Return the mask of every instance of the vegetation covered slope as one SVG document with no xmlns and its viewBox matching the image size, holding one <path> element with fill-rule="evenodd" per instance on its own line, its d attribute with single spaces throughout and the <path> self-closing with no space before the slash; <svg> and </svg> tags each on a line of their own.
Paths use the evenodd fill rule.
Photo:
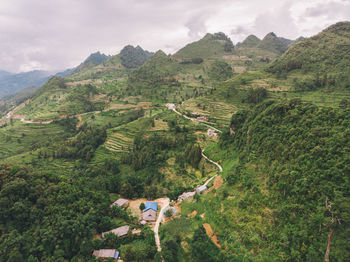
<svg viewBox="0 0 350 262">
<path fill-rule="evenodd" d="M 285 43 L 272 32 L 268 34 L 267 34 L 258 45 L 257 47 L 264 50 L 275 52 L 281 54 L 285 52 L 288 48 L 288 45 Z"/>
<path fill-rule="evenodd" d="M 250 35 L 238 46 L 243 47 L 255 47 L 262 41 L 259 38 L 254 35 Z"/>
<path fill-rule="evenodd" d="M 219 33 L 211 34 L 207 33 L 203 38 L 198 41 L 189 44 L 184 47 L 174 54 L 173 57 L 180 60 L 184 60 L 188 59 L 199 58 L 205 59 L 210 58 L 220 57 L 228 53 L 232 53 L 233 49 L 233 45 L 231 40 L 223 33 Z"/>
<path fill-rule="evenodd" d="M 336 74 L 343 72 L 347 75 L 350 70 L 350 22 L 341 22 L 331 26 L 320 33 L 312 37 L 299 42 L 295 44 L 283 55 L 275 61 L 268 67 L 268 71 L 275 73 L 282 72 L 290 72 L 297 69 L 302 69 L 303 72 L 322 73 L 326 72 Z"/>
<path fill-rule="evenodd" d="M 287 102 L 279 103 L 267 102 L 260 105 L 250 112 L 238 112 L 233 116 L 231 126 L 235 133 L 233 137 L 223 136 L 221 140 L 223 148 L 236 148 L 239 153 L 239 163 L 232 173 L 228 175 L 227 180 L 230 185 L 239 185 L 251 192 L 238 202 L 238 208 L 243 210 L 258 209 L 262 212 L 267 207 L 271 212 L 271 217 L 262 220 L 270 226 L 259 232 L 251 232 L 250 236 L 243 237 L 243 245 L 254 249 L 255 256 L 257 260 L 264 258 L 264 254 L 270 253 L 270 261 L 321 261 L 324 257 L 326 251 L 329 233 L 333 235 L 332 244 L 330 255 L 332 261 L 346 261 L 350 259 L 349 241 L 350 205 L 349 155 L 350 141 L 350 131 L 349 127 L 350 111 L 330 108 L 320 108 L 311 104 L 305 104 L 298 100 L 292 100 Z M 250 245 L 254 233 L 258 233 L 254 241 L 257 245 Z M 244 230 L 244 221 L 240 228 Z M 261 251 L 257 250 L 258 245 Z"/>
<path fill-rule="evenodd" d="M 135 68 L 140 66 L 153 54 L 149 52 L 142 49 L 140 46 L 134 47 L 130 45 L 126 45 L 120 52 L 120 58 L 122 62 L 122 65 L 127 68 Z"/>
<path fill-rule="evenodd" d="M 31 87 L 39 87 L 47 81 L 51 74 L 50 72 L 38 70 L 26 72 L 15 74 L 7 73 L 9 74 L 3 73 L 0 77 L 0 98 L 17 93 L 26 88 Z"/>
</svg>

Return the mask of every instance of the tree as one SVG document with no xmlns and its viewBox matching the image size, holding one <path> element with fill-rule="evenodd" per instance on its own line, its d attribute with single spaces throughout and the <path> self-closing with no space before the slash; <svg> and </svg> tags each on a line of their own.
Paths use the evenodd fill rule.
<svg viewBox="0 0 350 262">
<path fill-rule="evenodd" d="M 142 202 L 139 207 L 139 208 L 142 212 L 145 208 L 145 204 Z"/>
<path fill-rule="evenodd" d="M 123 258 L 124 261 L 127 262 L 132 262 L 136 260 L 136 255 L 134 250 L 132 246 L 128 245 L 127 244 Z"/>
</svg>

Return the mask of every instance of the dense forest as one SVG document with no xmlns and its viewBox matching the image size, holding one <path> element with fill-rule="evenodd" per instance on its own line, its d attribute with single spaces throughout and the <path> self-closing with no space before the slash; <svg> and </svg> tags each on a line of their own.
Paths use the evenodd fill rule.
<svg viewBox="0 0 350 262">
<path fill-rule="evenodd" d="M 237 149 L 239 153 L 239 164 L 227 178 L 229 185 L 240 183 L 252 193 L 238 204 L 241 209 L 258 208 L 265 205 L 273 211 L 273 219 L 271 227 L 272 231 L 261 232 L 261 237 L 270 250 L 273 260 L 294 261 L 321 261 L 324 257 L 328 241 L 332 243 L 331 261 L 346 261 L 350 259 L 349 238 L 350 204 L 349 158 L 350 138 L 350 111 L 336 108 L 321 108 L 312 104 L 304 103 L 299 100 L 292 100 L 280 103 L 268 101 L 258 105 L 251 111 L 239 112 L 232 116 L 231 127 L 235 132 L 234 136 L 226 135 L 221 136 L 222 149 L 232 147 Z M 265 181 L 269 194 L 263 193 L 258 185 L 261 180 Z M 258 168 L 257 172 L 259 176 L 255 177 L 250 169 L 255 164 Z"/>
</svg>

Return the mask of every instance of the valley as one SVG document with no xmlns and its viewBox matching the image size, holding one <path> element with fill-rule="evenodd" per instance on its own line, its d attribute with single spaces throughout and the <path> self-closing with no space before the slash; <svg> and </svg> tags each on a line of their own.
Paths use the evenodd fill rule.
<svg viewBox="0 0 350 262">
<path fill-rule="evenodd" d="M 237 46 L 223 33 L 207 34 L 200 40 L 187 45 L 170 56 L 160 50 L 154 53 L 129 45 L 114 57 L 95 52 L 68 75 L 52 77 L 34 93 L 24 99 L 14 100 L 1 108 L 0 131 L 0 261 L 96 261 L 92 255 L 94 250 L 115 249 L 124 261 L 323 261 L 327 250 L 330 261 L 346 261 L 350 259 L 349 241 L 350 205 L 349 155 L 350 141 L 350 65 L 349 60 L 350 22 L 342 22 L 325 29 L 314 37 L 292 41 L 269 32 L 262 40 L 252 35 Z M 142 224 L 139 215 L 145 210 L 140 205 L 147 201 L 161 200 L 154 225 Z M 139 211 L 110 205 L 119 198 L 140 202 Z M 123 238 L 111 233 L 100 239 L 101 233 L 126 225 L 131 229 Z M 170 206 L 176 209 L 177 214 L 167 211 Z"/>
</svg>

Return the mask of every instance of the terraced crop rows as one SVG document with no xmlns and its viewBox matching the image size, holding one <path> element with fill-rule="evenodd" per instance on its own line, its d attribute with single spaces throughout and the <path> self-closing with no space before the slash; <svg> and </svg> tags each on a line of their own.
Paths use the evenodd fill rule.
<svg viewBox="0 0 350 262">
<path fill-rule="evenodd" d="M 122 134 L 118 133 L 114 133 L 110 135 L 106 141 L 105 144 L 106 149 L 107 149 L 114 152 L 127 152 L 128 150 L 131 146 L 133 140 L 131 138 L 127 137 Z"/>
</svg>

